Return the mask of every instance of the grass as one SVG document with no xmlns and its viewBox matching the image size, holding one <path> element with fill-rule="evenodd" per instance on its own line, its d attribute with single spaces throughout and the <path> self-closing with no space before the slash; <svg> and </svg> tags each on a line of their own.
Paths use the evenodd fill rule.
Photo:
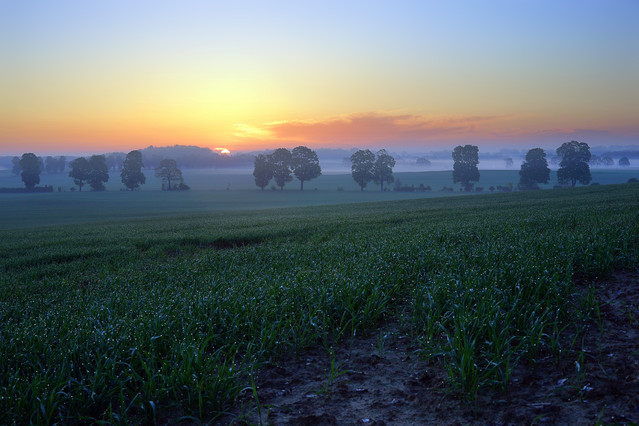
<svg viewBox="0 0 639 426">
<path fill-rule="evenodd" d="M 140 191 L 132 192 L 120 191 L 121 184 L 117 173 L 112 173 L 106 192 L 89 192 L 87 186 L 82 193 L 68 191 L 73 182 L 66 174 L 48 175 L 43 173 L 41 185 L 50 185 L 63 188 L 63 192 L 32 194 L 0 194 L 0 229 L 10 229 L 95 222 L 126 221 L 152 217 L 162 218 L 221 212 L 231 215 L 241 211 L 291 207 L 317 206 L 411 199 L 438 198 L 459 195 L 459 192 L 441 192 L 442 187 L 459 187 L 452 184 L 452 172 L 412 172 L 396 173 L 395 177 L 405 186 L 425 184 L 432 187 L 432 192 L 381 192 L 372 183 L 363 193 L 349 175 L 326 175 L 307 183 L 305 192 L 300 192 L 296 181 L 289 183 L 284 191 L 260 190 L 254 185 L 253 178 L 247 170 L 241 174 L 222 174 L 215 170 L 185 170 L 185 178 L 193 190 L 185 192 L 160 192 L 161 183 L 147 170 L 147 183 Z M 475 186 L 482 186 L 487 193 L 490 186 L 517 184 L 519 176 L 516 170 L 503 171 L 487 170 L 481 172 L 481 181 Z M 636 170 L 609 170 L 593 169 L 593 180 L 602 184 L 625 183 L 630 177 L 639 176 Z M 6 170 L 0 172 L 0 187 L 22 187 L 20 179 Z M 554 174 L 551 181 L 556 182 Z"/>
<path fill-rule="evenodd" d="M 485 386 L 507 391 L 511 371 L 519 362 L 534 362 L 540 351 L 569 346 L 560 340 L 559 332 L 582 320 L 575 310 L 591 316 L 597 303 L 575 297 L 574 277 L 595 282 L 619 267 L 639 267 L 639 186 L 616 185 L 573 189 L 297 208 L 210 213 L 61 226 L 3 230 L 0 250 L 0 408 L 6 423 L 160 422 L 181 417 L 209 421 L 231 409 L 240 391 L 253 387 L 253 374 L 263 363 L 312 345 L 330 345 L 376 328 L 380 320 L 404 315 L 424 353 L 448 371 L 451 388 L 472 401 Z"/>
</svg>

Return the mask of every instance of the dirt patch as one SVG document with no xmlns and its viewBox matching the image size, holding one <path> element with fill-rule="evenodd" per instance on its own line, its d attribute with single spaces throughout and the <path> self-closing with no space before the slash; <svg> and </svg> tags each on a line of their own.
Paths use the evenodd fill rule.
<svg viewBox="0 0 639 426">
<path fill-rule="evenodd" d="M 449 391 L 445 370 L 436 363 L 424 361 L 419 355 L 414 340 L 401 333 L 398 324 L 389 324 L 372 334 L 356 338 L 337 347 L 331 354 L 324 347 L 306 350 L 301 356 L 278 360 L 276 365 L 265 368 L 256 379 L 260 410 L 251 391 L 245 391 L 240 402 L 242 413 L 232 421 L 228 417 L 223 423 L 261 423 L 270 424 L 321 425 L 366 424 L 377 425 L 452 424 L 594 424 L 598 422 L 622 424 L 639 423 L 639 271 L 617 273 L 612 279 L 596 284 L 601 321 L 593 320 L 575 342 L 573 348 L 560 355 L 541 354 L 534 364 L 523 362 L 514 370 L 508 395 L 491 389 L 482 390 L 476 405 L 471 405 Z M 588 292 L 588 284 L 577 284 L 581 292 Z"/>
</svg>

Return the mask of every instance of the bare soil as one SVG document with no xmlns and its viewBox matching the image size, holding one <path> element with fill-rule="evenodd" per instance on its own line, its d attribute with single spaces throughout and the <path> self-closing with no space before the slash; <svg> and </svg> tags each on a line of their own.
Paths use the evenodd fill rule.
<svg viewBox="0 0 639 426">
<path fill-rule="evenodd" d="M 610 279 L 596 283 L 601 319 L 587 324 L 582 335 L 564 336 L 563 342 L 574 342 L 572 350 L 565 350 L 562 355 L 541 354 L 535 363 L 523 362 L 514 370 L 508 394 L 493 389 L 482 389 L 476 404 L 470 404 L 451 390 L 443 367 L 437 362 L 421 359 L 415 341 L 402 333 L 398 324 L 387 324 L 373 334 L 357 337 L 334 348 L 333 360 L 325 348 L 314 348 L 297 355 L 282 359 L 264 369 L 256 380 L 259 408 L 251 389 L 244 392 L 240 401 L 240 414 L 222 419 L 223 423 L 326 425 L 368 424 L 373 425 L 464 424 L 501 425 L 524 424 L 639 424 L 639 271 L 619 271 Z M 588 283 L 577 283 L 578 290 L 588 293 Z"/>
</svg>

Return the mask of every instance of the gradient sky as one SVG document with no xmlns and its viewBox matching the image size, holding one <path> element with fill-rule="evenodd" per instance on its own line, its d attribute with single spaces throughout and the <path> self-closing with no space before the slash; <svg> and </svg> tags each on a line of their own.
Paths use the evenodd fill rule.
<svg viewBox="0 0 639 426">
<path fill-rule="evenodd" d="M 232 151 L 296 146 L 401 149 L 422 151 L 472 142 L 486 149 L 501 147 L 556 147 L 572 138 L 593 145 L 639 145 L 639 0 L 562 1 L 528 0 L 490 1 L 272 1 L 0 0 L 0 154 L 17 155 L 29 150 L 39 155 L 123 151 L 145 147 L 181 144 L 228 148 Z"/>
</svg>

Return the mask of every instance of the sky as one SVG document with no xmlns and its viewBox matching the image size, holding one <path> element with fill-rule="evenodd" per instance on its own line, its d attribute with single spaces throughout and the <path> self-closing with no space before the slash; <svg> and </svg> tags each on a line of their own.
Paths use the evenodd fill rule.
<svg viewBox="0 0 639 426">
<path fill-rule="evenodd" d="M 245 151 L 284 147 L 388 149 L 421 152 L 471 143 L 482 149 L 556 147 L 571 139 L 595 145 L 639 146 L 639 0 L 379 1 L 323 1 L 67 0 L 0 0 L 0 155 L 126 152 L 148 146 L 189 145 Z"/>
</svg>

